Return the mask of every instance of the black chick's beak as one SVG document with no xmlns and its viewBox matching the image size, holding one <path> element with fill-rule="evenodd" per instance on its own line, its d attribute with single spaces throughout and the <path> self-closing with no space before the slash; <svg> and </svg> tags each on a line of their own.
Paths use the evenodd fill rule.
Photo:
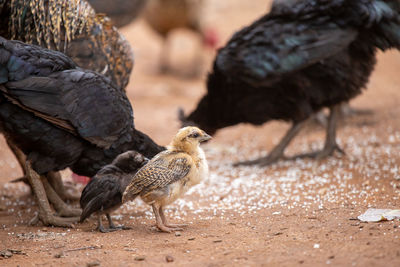
<svg viewBox="0 0 400 267">
<path fill-rule="evenodd" d="M 209 135 L 205 133 L 204 134 L 204 135 L 200 137 L 199 141 L 201 142 L 205 142 L 211 139 L 212 137 Z"/>
</svg>

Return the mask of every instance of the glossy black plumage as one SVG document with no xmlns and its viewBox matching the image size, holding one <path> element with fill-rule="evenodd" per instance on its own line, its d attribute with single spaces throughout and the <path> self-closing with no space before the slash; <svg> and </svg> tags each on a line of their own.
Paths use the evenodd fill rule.
<svg viewBox="0 0 400 267">
<path fill-rule="evenodd" d="M 240 123 L 262 124 L 270 120 L 277 119 L 293 122 L 293 126 L 281 141 L 271 152 L 269 156 L 255 160 L 239 163 L 247 165 L 255 164 L 267 165 L 283 157 L 284 150 L 311 115 L 325 107 L 329 107 L 331 112 L 324 149 L 317 153 L 308 154 L 314 157 L 323 158 L 332 154 L 334 150 L 342 151 L 336 143 L 336 131 L 337 105 L 348 101 L 358 95 L 366 85 L 376 62 L 376 48 L 383 50 L 391 48 L 400 48 L 400 2 L 395 0 L 277 0 L 273 4 L 271 12 L 234 34 L 225 47 L 219 50 L 207 82 L 207 94 L 202 98 L 193 112 L 186 117 L 180 116 L 185 125 L 195 124 L 210 133 L 215 133 L 218 129 Z"/>
<path fill-rule="evenodd" d="M 219 51 L 214 63 L 213 69 L 208 78 L 207 88 L 208 92 L 198 104 L 197 108 L 185 119 L 212 133 L 221 128 L 241 123 L 261 124 L 269 120 L 276 119 L 291 121 L 301 121 L 307 119 L 310 115 L 324 107 L 328 107 L 348 100 L 361 93 L 361 89 L 365 86 L 376 62 L 375 55 L 377 49 L 400 48 L 400 21 L 398 1 L 360 0 L 349 1 L 339 0 L 328 0 L 287 1 L 281 0 L 274 2 L 271 12 L 233 35 L 224 48 Z"/>
<path fill-rule="evenodd" d="M 80 200 L 80 205 L 82 209 L 82 213 L 80 219 L 81 223 L 92 214 L 97 212 L 100 217 L 103 214 L 108 214 L 122 205 L 122 195 L 126 187 L 131 181 L 136 173 L 142 166 L 148 162 L 148 159 L 135 151 L 128 151 L 118 156 L 111 164 L 105 166 L 101 169 L 97 173 L 86 186 L 83 191 Z"/>
<path fill-rule="evenodd" d="M 10 41 L 0 38 L 0 126 L 3 133 L 24 152 L 32 163 L 33 169 L 40 174 L 63 169 L 69 167 L 77 174 L 88 176 L 93 176 L 100 168 L 109 163 L 118 155 L 128 150 L 135 150 L 150 158 L 164 149 L 156 144 L 146 135 L 136 130 L 133 123 L 133 112 L 130 104 L 124 92 L 115 86 L 110 80 L 95 72 L 77 68 L 73 62 L 62 53 L 15 41 Z"/>
</svg>

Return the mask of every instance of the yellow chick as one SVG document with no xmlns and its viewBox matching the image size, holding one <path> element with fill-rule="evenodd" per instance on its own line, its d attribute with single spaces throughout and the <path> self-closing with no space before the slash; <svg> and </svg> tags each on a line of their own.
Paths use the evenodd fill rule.
<svg viewBox="0 0 400 267">
<path fill-rule="evenodd" d="M 144 166 L 137 172 L 123 194 L 122 203 L 135 199 L 138 195 L 146 203 L 152 206 L 155 215 L 157 227 L 164 232 L 168 232 L 180 230 L 183 225 L 176 225 L 168 223 L 163 211 L 164 207 L 179 198 L 193 186 L 201 182 L 204 178 L 208 176 L 208 166 L 204 152 L 200 147 L 199 144 L 212 138 L 202 130 L 196 127 L 185 127 L 180 129 L 166 150 L 156 155 Z"/>
</svg>

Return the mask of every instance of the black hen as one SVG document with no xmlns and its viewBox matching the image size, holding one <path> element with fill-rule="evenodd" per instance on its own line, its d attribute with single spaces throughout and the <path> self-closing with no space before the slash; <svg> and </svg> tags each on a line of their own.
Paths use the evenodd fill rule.
<svg viewBox="0 0 400 267">
<path fill-rule="evenodd" d="M 301 0 L 274 1 L 271 12 L 233 35 L 225 47 L 219 51 L 214 63 L 213 70 L 208 77 L 208 93 L 202 98 L 197 107 L 189 116 L 180 118 L 186 123 L 194 123 L 209 133 L 215 133 L 218 129 L 240 123 L 262 124 L 267 121 L 277 119 L 293 122 L 293 126 L 269 156 L 252 161 L 241 162 L 244 164 L 255 164 L 266 165 L 283 157 L 284 150 L 291 140 L 296 135 L 307 118 L 323 107 L 329 107 L 331 111 L 327 132 L 327 139 L 323 150 L 310 155 L 322 158 L 332 154 L 335 149 L 340 150 L 335 141 L 337 105 L 358 95 L 365 86 L 374 67 L 377 47 L 382 50 L 393 48 L 400 49 L 400 2 L 396 0 Z"/>
<path fill-rule="evenodd" d="M 150 158 L 165 148 L 156 144 L 147 136 L 134 128 L 132 107 L 124 92 L 114 85 L 111 80 L 95 72 L 78 68 L 69 58 L 62 53 L 27 44 L 17 41 L 9 41 L 0 37 L 0 129 L 17 147 L 23 151 L 35 171 L 40 175 L 70 167 L 78 175 L 93 176 L 102 167 L 110 163 L 117 155 L 129 150 L 135 150 Z M 34 192 L 40 198 L 46 197 Z"/>
<path fill-rule="evenodd" d="M 118 208 L 122 205 L 122 196 L 126 188 L 131 181 L 138 170 L 148 162 L 148 159 L 136 151 L 128 151 L 118 156 L 111 164 L 105 166 L 91 179 L 82 192 L 80 200 L 80 205 L 83 210 L 80 219 L 81 223 L 93 213 L 97 213 L 98 217 L 98 230 L 103 233 L 122 229 L 129 229 L 128 227 L 122 226 L 115 226 L 112 221 L 110 213 Z M 102 224 L 101 217 L 105 213 L 109 223 L 109 228 L 105 229 Z"/>
</svg>

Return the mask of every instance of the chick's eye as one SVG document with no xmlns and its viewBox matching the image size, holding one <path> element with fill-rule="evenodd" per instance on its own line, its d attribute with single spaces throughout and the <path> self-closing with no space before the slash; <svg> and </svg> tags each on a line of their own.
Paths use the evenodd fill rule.
<svg viewBox="0 0 400 267">
<path fill-rule="evenodd" d="M 199 137 L 199 133 L 194 133 L 193 132 L 192 137 L 196 138 Z"/>
</svg>

